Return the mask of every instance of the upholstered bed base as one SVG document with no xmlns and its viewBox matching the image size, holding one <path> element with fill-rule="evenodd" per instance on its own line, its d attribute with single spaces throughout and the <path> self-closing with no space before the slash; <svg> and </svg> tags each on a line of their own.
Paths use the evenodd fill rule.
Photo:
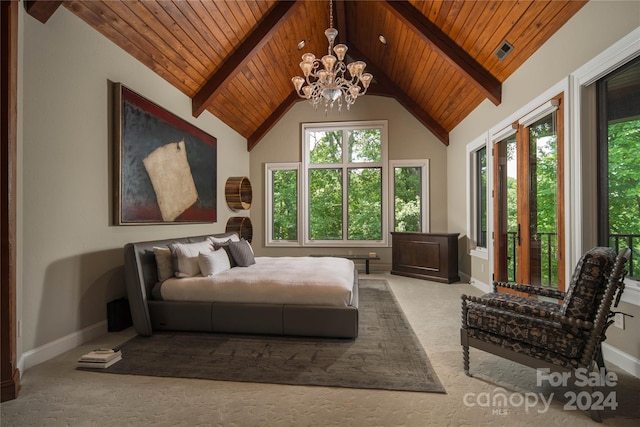
<svg viewBox="0 0 640 427">
<path fill-rule="evenodd" d="M 358 276 L 355 268 L 351 305 L 345 307 L 279 304 L 255 304 L 208 302 L 186 302 L 160 301 L 151 299 L 151 291 L 157 280 L 157 269 L 153 248 L 174 242 L 191 243 L 205 240 L 209 235 L 198 236 L 127 244 L 124 249 L 124 261 L 125 279 L 134 328 L 139 335 L 149 336 L 156 330 L 204 331 L 209 332 L 262 334 L 355 338 L 358 334 Z M 213 236 L 222 237 L 230 235 L 226 233 Z"/>
</svg>

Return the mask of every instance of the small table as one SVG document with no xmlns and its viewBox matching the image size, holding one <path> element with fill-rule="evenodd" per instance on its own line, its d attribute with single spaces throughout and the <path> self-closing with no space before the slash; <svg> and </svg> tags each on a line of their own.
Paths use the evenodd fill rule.
<svg viewBox="0 0 640 427">
<path fill-rule="evenodd" d="M 370 260 L 380 260 L 379 256 L 360 255 L 330 254 L 312 254 L 309 256 L 316 257 L 333 257 L 349 259 L 354 261 L 359 260 L 365 260 L 365 271 L 367 275 L 370 271 L 369 265 L 370 267 Z"/>
</svg>

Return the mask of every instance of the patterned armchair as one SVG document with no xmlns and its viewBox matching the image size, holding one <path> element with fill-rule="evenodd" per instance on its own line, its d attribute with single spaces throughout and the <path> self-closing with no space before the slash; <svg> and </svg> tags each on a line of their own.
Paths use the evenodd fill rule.
<svg viewBox="0 0 640 427">
<path fill-rule="evenodd" d="M 564 292 L 527 285 L 494 282 L 494 292 L 478 297 L 462 295 L 462 316 L 461 343 L 463 347 L 463 361 L 465 373 L 469 375 L 469 347 L 473 347 L 534 368 L 549 368 L 552 372 L 573 371 L 578 368 L 592 369 L 594 361 L 598 367 L 604 368 L 601 346 L 607 328 L 613 321 L 609 319 L 614 315 L 610 309 L 615 296 L 614 308 L 618 303 L 624 288 L 624 266 L 630 256 L 630 249 L 622 250 L 617 257 L 613 248 L 596 247 L 584 254 L 578 263 L 568 289 Z M 497 293 L 498 287 L 528 293 L 530 297 L 524 297 L 506 293 Z M 592 417 L 598 421 L 600 415 L 592 411 Z M 562 300 L 561 304 L 552 300 Z M 544 301 L 537 298 L 547 297 Z"/>
</svg>

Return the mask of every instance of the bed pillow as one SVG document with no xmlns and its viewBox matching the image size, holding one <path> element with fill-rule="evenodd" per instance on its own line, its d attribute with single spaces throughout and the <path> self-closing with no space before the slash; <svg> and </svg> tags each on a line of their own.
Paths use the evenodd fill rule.
<svg viewBox="0 0 640 427">
<path fill-rule="evenodd" d="M 255 259 L 254 254 L 250 245 L 244 238 L 237 242 L 229 242 L 229 248 L 234 259 L 238 266 L 246 267 L 250 265 L 255 264 Z"/>
<path fill-rule="evenodd" d="M 227 270 L 231 268 L 227 252 L 222 248 L 211 252 L 200 252 L 198 256 L 198 262 L 202 276 L 212 276 Z"/>
<path fill-rule="evenodd" d="M 198 262 L 198 256 L 200 252 L 211 252 L 213 249 L 212 243 L 208 240 L 192 243 L 173 243 L 168 246 L 172 255 L 174 270 L 174 275 L 181 278 L 186 277 L 191 277 L 200 274 L 200 268 Z"/>
<path fill-rule="evenodd" d="M 228 259 L 230 263 L 231 268 L 236 267 L 237 265 L 236 261 L 234 259 L 232 253 L 231 255 L 230 246 L 231 240 L 228 240 L 222 243 L 214 243 L 214 249 L 217 250 L 221 248 L 224 249 L 228 257 Z"/>
<path fill-rule="evenodd" d="M 157 269 L 157 276 L 159 282 L 163 282 L 169 278 L 173 277 L 174 275 L 172 256 L 170 249 L 167 247 L 154 247 L 153 250 L 155 257 Z"/>
</svg>

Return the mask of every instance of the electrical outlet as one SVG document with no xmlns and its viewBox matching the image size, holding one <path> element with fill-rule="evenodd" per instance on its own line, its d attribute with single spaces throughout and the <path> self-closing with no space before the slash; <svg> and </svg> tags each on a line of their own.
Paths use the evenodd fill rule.
<svg viewBox="0 0 640 427">
<path fill-rule="evenodd" d="M 616 327 L 624 330 L 624 315 L 621 313 L 616 313 L 614 319 L 614 326 Z"/>
</svg>

